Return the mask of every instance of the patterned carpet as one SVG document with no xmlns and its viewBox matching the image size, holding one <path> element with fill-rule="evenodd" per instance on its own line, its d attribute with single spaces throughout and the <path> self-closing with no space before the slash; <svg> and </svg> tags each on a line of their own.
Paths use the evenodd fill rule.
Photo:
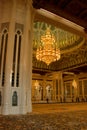
<svg viewBox="0 0 87 130">
<path fill-rule="evenodd" d="M 59 112 L 44 114 L 39 114 L 33 113 L 25 115 L 21 115 L 13 116 L 12 115 L 8 116 L 0 116 L 0 130 L 87 130 L 87 111 L 75 111 L 70 112 L 63 112 L 59 113 Z"/>
</svg>

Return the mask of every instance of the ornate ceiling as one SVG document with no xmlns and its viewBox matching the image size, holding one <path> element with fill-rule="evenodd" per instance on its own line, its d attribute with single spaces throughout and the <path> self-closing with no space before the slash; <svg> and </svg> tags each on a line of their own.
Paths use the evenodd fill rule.
<svg viewBox="0 0 87 130">
<path fill-rule="evenodd" d="M 37 9 L 41 9 L 40 8 L 44 9 L 53 13 L 69 20 L 85 28 L 86 31 L 87 27 L 87 0 L 33 0 L 33 7 Z"/>
<path fill-rule="evenodd" d="M 33 71 L 34 73 L 45 74 L 54 71 L 68 71 L 73 72 L 77 74 L 83 72 L 87 72 L 87 41 L 86 41 L 81 37 L 71 33 L 65 31 L 50 25 L 49 25 L 52 32 L 53 33 L 56 35 L 57 44 L 61 51 L 61 58 L 59 61 L 51 63 L 48 67 L 45 63 L 37 61 L 35 55 L 35 51 L 38 46 L 39 46 L 40 42 L 40 37 L 44 32 L 44 31 L 48 25 L 46 23 L 36 22 L 34 24 L 34 31 L 33 48 L 34 51 L 33 56 Z M 85 29 L 86 31 L 87 25 L 87 1 L 85 0 L 48 0 L 47 1 L 43 0 L 33 0 L 33 4 L 34 8 L 42 8 L 52 12 L 58 15 L 68 19 L 78 24 L 79 25 L 83 26 Z M 85 15 L 86 13 L 86 17 Z M 73 42 L 70 42 L 71 41 Z"/>
<path fill-rule="evenodd" d="M 39 47 L 42 43 L 41 42 L 41 36 L 45 34 L 46 32 L 47 27 L 49 27 L 51 32 L 55 37 L 56 43 L 55 43 L 57 47 L 59 47 L 62 55 L 63 53 L 68 52 L 73 50 L 78 48 L 76 47 L 79 47 L 83 44 L 84 40 L 84 38 L 78 35 L 76 35 L 72 33 L 66 31 L 62 29 L 56 27 L 52 25 L 48 24 L 44 22 L 34 22 L 34 29 L 33 34 L 34 32 L 33 45 L 33 49 L 36 50 L 38 46 Z"/>
</svg>

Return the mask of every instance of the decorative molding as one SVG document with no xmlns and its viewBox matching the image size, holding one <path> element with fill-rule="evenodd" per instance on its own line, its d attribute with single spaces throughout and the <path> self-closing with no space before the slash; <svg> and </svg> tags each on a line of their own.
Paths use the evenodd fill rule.
<svg viewBox="0 0 87 130">
<path fill-rule="evenodd" d="M 5 22 L 7 23 L 1 23 L 1 25 L 0 32 L 1 32 L 6 28 L 8 31 L 9 29 L 9 22 Z"/>
<path fill-rule="evenodd" d="M 15 26 L 15 31 L 20 30 L 23 34 L 24 30 L 24 25 L 19 23 L 16 23 Z"/>
<path fill-rule="evenodd" d="M 69 53 L 62 54 L 61 59 L 59 61 L 53 62 L 48 66 L 44 65 L 46 64 L 42 62 L 36 60 L 35 55 L 33 58 L 33 68 L 37 68 L 41 70 L 43 69 L 52 70 L 50 71 L 54 70 L 52 71 L 58 71 L 62 70 L 62 71 L 66 69 L 71 69 L 69 68 L 77 67 L 81 65 L 83 65 L 87 63 L 87 40 L 80 48 L 76 50 Z"/>
</svg>

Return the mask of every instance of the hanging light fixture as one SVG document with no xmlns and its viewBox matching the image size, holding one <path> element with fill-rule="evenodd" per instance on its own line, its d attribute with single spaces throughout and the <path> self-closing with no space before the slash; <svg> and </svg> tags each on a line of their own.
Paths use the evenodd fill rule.
<svg viewBox="0 0 87 130">
<path fill-rule="evenodd" d="M 41 40 L 42 46 L 41 44 L 39 48 L 37 48 L 36 55 L 37 60 L 43 61 L 44 62 L 48 65 L 52 62 L 53 62 L 60 59 L 60 50 L 61 49 L 57 48 L 56 43 L 55 36 L 52 34 L 51 33 L 49 26 L 46 31 L 46 34 L 41 36 Z"/>
</svg>

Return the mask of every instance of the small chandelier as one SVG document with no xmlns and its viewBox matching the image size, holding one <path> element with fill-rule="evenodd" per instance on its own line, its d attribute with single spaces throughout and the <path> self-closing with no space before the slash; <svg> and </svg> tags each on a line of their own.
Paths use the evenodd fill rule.
<svg viewBox="0 0 87 130">
<path fill-rule="evenodd" d="M 56 47 L 55 40 L 55 36 L 52 34 L 51 33 L 49 26 L 46 31 L 46 34 L 41 36 L 41 41 L 42 45 L 39 45 L 41 46 L 37 49 L 36 54 L 37 61 L 38 60 L 45 62 L 48 66 L 51 62 L 53 62 L 60 59 L 60 52 L 59 48 Z"/>
</svg>

